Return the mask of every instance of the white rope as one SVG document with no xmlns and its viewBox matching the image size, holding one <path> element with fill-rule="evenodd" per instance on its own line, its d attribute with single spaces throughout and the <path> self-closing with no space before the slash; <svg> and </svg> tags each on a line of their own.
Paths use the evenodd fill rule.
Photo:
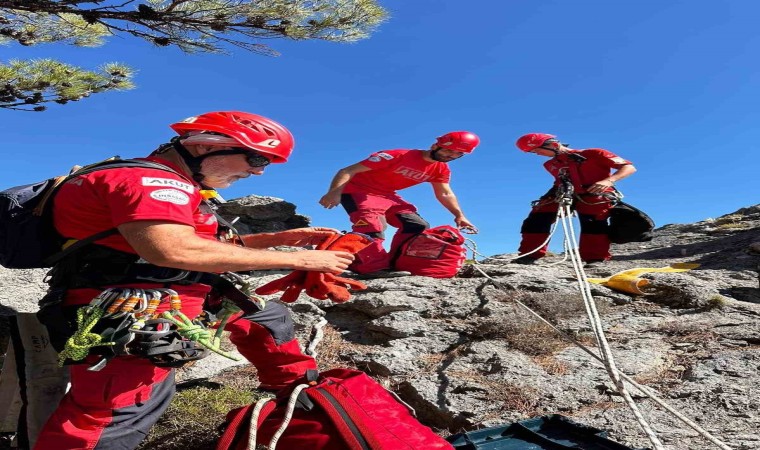
<svg viewBox="0 0 760 450">
<path fill-rule="evenodd" d="M 269 444 L 268 450 L 275 450 L 277 442 L 285 431 L 292 418 L 299 394 L 304 389 L 311 386 L 307 384 L 301 384 L 296 386 L 290 395 L 284 419 L 278 430 L 274 434 Z M 312 328 L 314 337 L 305 351 L 305 353 L 316 358 L 316 348 L 324 336 L 323 327 L 328 323 L 325 318 L 321 318 Z M 255 437 L 255 430 L 252 430 L 250 435 Z M 255 427 L 255 423 L 252 420 L 251 427 Z M 255 447 L 255 438 L 251 441 Z M 249 450 L 253 450 L 252 446 Z M 259 406 L 257 402 L 257 408 Z"/>
<path fill-rule="evenodd" d="M 561 260 L 554 262 L 546 264 L 544 264 L 544 266 L 549 267 L 558 265 L 563 263 L 568 260 L 569 250 L 569 244 L 566 239 L 564 240 L 563 241 L 563 257 Z M 575 215 L 575 212 L 573 212 L 573 215 Z"/>
<path fill-rule="evenodd" d="M 469 238 L 465 238 L 464 246 L 472 252 L 472 258 L 471 258 L 473 262 L 477 262 L 476 254 L 477 255 L 482 257 L 487 258 L 488 256 L 478 252 L 477 249 L 477 245 L 475 241 L 473 239 Z"/>
<path fill-rule="evenodd" d="M 603 326 L 585 273 L 582 267 L 582 261 L 576 243 L 576 239 L 571 219 L 570 205 L 562 204 L 559 210 L 566 239 L 569 244 L 570 256 L 573 265 L 592 329 L 594 330 L 606 369 L 617 390 L 628 405 L 642 429 L 656 450 L 665 450 L 663 445 L 644 417 L 625 387 L 615 363 L 611 349 L 604 333 Z"/>
<path fill-rule="evenodd" d="M 539 246 L 529 252 L 523 253 L 518 255 L 518 258 L 526 257 L 537 252 L 548 245 L 557 229 L 557 225 L 560 215 L 560 211 L 558 210 L 548 236 Z M 471 238 L 465 238 L 465 247 L 471 250 L 473 255 L 472 260 L 477 263 L 476 255 L 486 258 L 489 256 L 477 252 L 477 245 Z M 567 244 L 565 241 L 565 250 L 563 259 L 557 262 L 546 264 L 546 266 L 551 266 L 559 264 L 567 260 Z M 471 242 L 471 246 L 467 245 Z"/>
<path fill-rule="evenodd" d="M 270 398 L 263 398 L 258 400 L 254 407 L 251 417 L 249 427 L 249 431 L 248 450 L 255 450 L 256 446 L 258 419 L 262 409 L 270 401 L 274 399 Z"/>
<path fill-rule="evenodd" d="M 655 391 L 638 383 L 623 372 L 619 372 L 621 378 L 641 391 L 641 392 L 654 401 L 701 435 L 715 444 L 720 448 L 724 450 L 732 450 L 729 446 L 718 439 L 676 410 L 655 394 Z M 581 348 L 584 352 L 591 356 L 599 362 L 603 364 L 603 359 L 590 349 L 567 333 L 559 329 L 554 325 L 525 304 L 514 298 L 509 299 L 514 302 L 537 319 L 549 327 L 566 340 Z M 492 281 L 495 286 L 505 292 L 507 291 L 502 284 L 489 275 L 476 265 L 474 265 L 475 269 Z"/>
<path fill-rule="evenodd" d="M 403 400 L 401 398 L 398 394 L 391 390 L 387 388 L 385 388 L 386 392 L 387 392 L 392 396 L 400 403 L 407 408 L 407 409 L 412 416 L 416 418 L 417 417 L 416 412 L 416 410 L 410 405 Z"/>
<path fill-rule="evenodd" d="M 316 348 L 322 339 L 324 335 L 323 328 L 328 322 L 325 318 L 321 318 L 317 323 L 313 325 L 312 331 L 314 335 L 314 337 L 309 344 L 307 349 L 305 351 L 306 354 L 316 359 L 317 353 Z"/>
<path fill-rule="evenodd" d="M 286 414 L 280 427 L 273 436 L 269 445 L 269 450 L 275 450 L 276 445 L 283 433 L 284 433 L 292 418 L 296 402 L 301 391 L 311 386 L 307 384 L 301 384 L 296 386 L 290 396 L 287 406 Z"/>
<path fill-rule="evenodd" d="M 556 230 L 558 220 L 560 217 L 560 211 L 565 197 L 560 197 L 553 199 L 551 203 L 555 202 L 560 204 L 560 208 L 558 210 L 551 228 L 550 233 L 546 240 L 536 248 L 529 252 L 521 254 L 518 257 L 528 256 L 538 251 L 550 242 L 552 237 Z M 553 266 L 558 265 L 564 262 L 568 259 L 568 243 L 566 238 L 564 244 L 564 251 L 562 260 L 547 264 L 543 266 Z M 606 203 L 606 201 L 595 203 L 590 203 L 583 200 L 579 195 L 575 194 L 574 199 L 588 205 L 594 205 Z M 616 190 L 615 198 L 619 201 L 622 197 L 622 193 Z M 571 215 L 575 215 L 575 211 L 573 211 Z"/>
<path fill-rule="evenodd" d="M 729 446 L 718 439 L 676 410 L 655 394 L 655 391 L 638 383 L 623 372 L 619 372 L 620 376 L 627 382 L 638 389 L 644 394 L 697 432 L 723 450 L 732 450 Z M 510 301 L 514 302 L 537 319 L 549 327 L 566 340 L 581 348 L 584 352 L 591 356 L 599 362 L 603 364 L 603 359 L 582 343 L 578 341 L 570 335 L 561 330 L 533 310 L 528 306 L 516 299 L 510 297 Z M 485 277 L 492 281 L 495 286 L 503 291 L 507 291 L 500 282 L 497 281 L 485 272 L 480 267 L 475 266 L 476 270 L 480 271 Z"/>
<path fill-rule="evenodd" d="M 560 215 L 560 211 L 558 210 L 548 236 L 545 241 L 536 248 L 529 252 L 521 254 L 517 257 L 526 257 L 540 250 L 545 246 L 549 244 L 553 235 L 556 231 L 557 227 L 557 220 Z"/>
</svg>

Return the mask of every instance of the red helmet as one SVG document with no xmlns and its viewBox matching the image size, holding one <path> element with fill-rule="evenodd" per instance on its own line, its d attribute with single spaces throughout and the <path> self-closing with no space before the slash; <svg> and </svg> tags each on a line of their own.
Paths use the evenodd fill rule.
<svg viewBox="0 0 760 450">
<path fill-rule="evenodd" d="M 467 131 L 455 131 L 444 134 L 436 139 L 436 145 L 444 149 L 465 153 L 471 153 L 480 142 L 480 140 L 477 135 Z"/>
<path fill-rule="evenodd" d="M 542 133 L 530 133 L 520 137 L 516 142 L 517 147 L 524 152 L 529 152 L 537 148 L 542 146 L 547 140 L 552 139 L 557 139 L 556 136 L 548 134 Z"/>
<path fill-rule="evenodd" d="M 250 113 L 234 111 L 220 111 L 218 112 L 211 112 L 188 118 L 180 122 L 169 125 L 174 131 L 181 135 L 194 131 L 200 131 L 220 133 L 232 138 L 242 146 L 272 157 L 272 163 L 282 163 L 286 162 L 294 147 L 294 139 L 291 133 L 282 125 L 268 118 Z"/>
</svg>

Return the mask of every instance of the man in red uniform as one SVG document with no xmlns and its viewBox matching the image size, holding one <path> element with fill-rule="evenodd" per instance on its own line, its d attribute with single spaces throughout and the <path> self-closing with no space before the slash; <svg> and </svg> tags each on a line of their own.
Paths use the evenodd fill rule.
<svg viewBox="0 0 760 450">
<path fill-rule="evenodd" d="M 574 193 L 573 208 L 577 211 L 581 227 L 579 250 L 582 259 L 586 262 L 586 266 L 596 265 L 611 258 L 609 251 L 610 243 L 607 233 L 609 213 L 615 202 L 618 193 L 614 187 L 616 182 L 633 174 L 636 170 L 632 163 L 604 149 L 594 148 L 579 150 L 573 150 L 560 143 L 554 135 L 539 133 L 531 133 L 520 137 L 515 144 L 522 151 L 552 158 L 543 165 L 555 178 L 554 186 L 538 200 L 521 227 L 522 239 L 519 250 L 520 257 L 513 261 L 522 264 L 532 264 L 545 255 L 549 243 L 543 244 L 548 237 L 559 207 L 556 197 L 557 190 L 567 183 L 572 186 Z M 613 175 L 612 169 L 616 169 Z"/>
<path fill-rule="evenodd" d="M 341 273 L 353 260 L 351 253 L 307 250 L 286 253 L 265 249 L 279 245 L 301 246 L 319 243 L 335 230 L 312 228 L 239 236 L 246 247 L 232 245 L 222 239 L 212 205 L 206 200 L 216 188 L 224 188 L 238 180 L 263 173 L 266 164 L 286 162 L 293 148 L 293 136 L 280 124 L 261 116 L 235 111 L 207 113 L 170 125 L 179 135 L 144 159 L 163 165 L 175 171 L 136 167 L 102 170 L 75 177 L 63 185 L 53 200 L 54 226 L 62 236 L 79 240 L 112 228 L 119 230 L 58 263 L 52 271 L 51 289 L 38 316 L 49 328 L 52 340 L 65 340 L 76 328 L 75 314 L 106 287 L 119 286 L 146 289 L 170 288 L 180 294 L 181 312 L 191 319 L 198 316 L 216 294 L 206 282 L 220 272 L 278 268 Z M 155 360 L 140 354 L 114 355 L 102 369 L 92 365 L 101 358 L 91 355 L 84 360 L 85 364 L 70 365 L 71 387 L 38 436 L 35 449 L 135 449 L 167 407 L 174 393 L 174 368 L 154 365 Z M 257 367 L 262 388 L 275 389 L 301 377 L 307 370 L 317 368 L 314 359 L 302 353 L 295 338 L 292 320 L 287 309 L 279 303 L 269 302 L 234 316 L 225 328 L 240 352 Z M 160 303 L 158 312 L 170 310 L 170 304 Z"/>
<path fill-rule="evenodd" d="M 356 254 L 356 261 L 350 266 L 351 270 L 363 274 L 382 271 L 390 268 L 390 258 L 406 239 L 429 228 L 429 224 L 417 213 L 416 207 L 403 199 L 396 191 L 425 182 L 431 183 L 436 199 L 454 215 L 454 221 L 457 226 L 470 232 L 477 232 L 476 228 L 465 216 L 449 184 L 451 172 L 447 164 L 452 161 L 472 152 L 479 143 L 479 139 L 475 134 L 465 131 L 454 131 L 439 137 L 429 150 L 387 150 L 374 153 L 365 160 L 339 170 L 333 179 L 328 191 L 318 202 L 329 209 L 341 204 L 349 215 L 353 231 L 367 234 L 374 238 L 374 244 Z M 391 243 L 390 254 L 383 249 L 384 231 L 388 224 L 398 228 Z"/>
</svg>

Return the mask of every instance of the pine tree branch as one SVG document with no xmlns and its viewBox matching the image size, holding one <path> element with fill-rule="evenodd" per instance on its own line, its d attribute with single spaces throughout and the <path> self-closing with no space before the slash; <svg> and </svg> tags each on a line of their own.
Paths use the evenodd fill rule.
<svg viewBox="0 0 760 450">
<path fill-rule="evenodd" d="M 148 4 L 132 0 L 119 4 L 86 9 L 80 6 L 86 3 L 98 3 L 93 1 L 73 3 L 49 0 L 25 1 L 0 0 L 0 12 L 20 18 L 27 24 L 33 23 L 42 13 L 65 23 L 66 16 L 77 16 L 90 25 L 97 24 L 113 35 L 122 32 L 163 46 L 174 45 L 186 51 L 224 52 L 223 43 L 266 54 L 277 54 L 272 51 L 262 51 L 262 45 L 250 41 L 267 38 L 318 39 L 336 41 L 351 41 L 364 37 L 386 18 L 386 12 L 376 4 L 375 0 L 324 0 L 318 1 L 296 0 L 272 0 L 266 3 L 248 0 L 173 0 Z M 44 30 L 32 31 L 27 26 L 23 30 L 3 27 L 0 34 L 26 45 L 65 40 L 64 36 L 44 35 Z M 125 8 L 131 5 L 138 5 L 133 11 Z M 76 29 L 77 24 L 69 23 L 69 28 Z"/>
<path fill-rule="evenodd" d="M 387 18 L 387 12 L 374 0 L 124 0 L 118 4 L 112 4 L 112 0 L 0 0 L 0 44 L 13 41 L 26 46 L 48 43 L 59 43 L 83 46 L 102 46 L 106 37 L 124 35 L 148 41 L 158 46 L 174 46 L 186 52 L 223 52 L 232 46 L 264 55 L 277 55 L 275 51 L 260 41 L 267 39 L 280 38 L 295 40 L 316 39 L 339 42 L 348 42 L 362 39 Z M 42 111 L 47 108 L 42 104 L 51 102 L 63 104 L 85 98 L 91 94 L 132 88 L 132 69 L 118 64 L 107 64 L 98 73 L 50 60 L 0 62 L 0 108 L 27 111 Z"/>
</svg>

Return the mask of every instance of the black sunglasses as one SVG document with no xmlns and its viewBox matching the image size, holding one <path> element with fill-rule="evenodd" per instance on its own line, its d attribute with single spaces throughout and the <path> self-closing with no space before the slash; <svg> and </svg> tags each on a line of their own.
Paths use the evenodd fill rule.
<svg viewBox="0 0 760 450">
<path fill-rule="evenodd" d="M 271 162 L 271 160 L 265 156 L 261 154 L 248 151 L 246 153 L 246 160 L 250 167 L 263 167 L 269 165 Z"/>
</svg>

